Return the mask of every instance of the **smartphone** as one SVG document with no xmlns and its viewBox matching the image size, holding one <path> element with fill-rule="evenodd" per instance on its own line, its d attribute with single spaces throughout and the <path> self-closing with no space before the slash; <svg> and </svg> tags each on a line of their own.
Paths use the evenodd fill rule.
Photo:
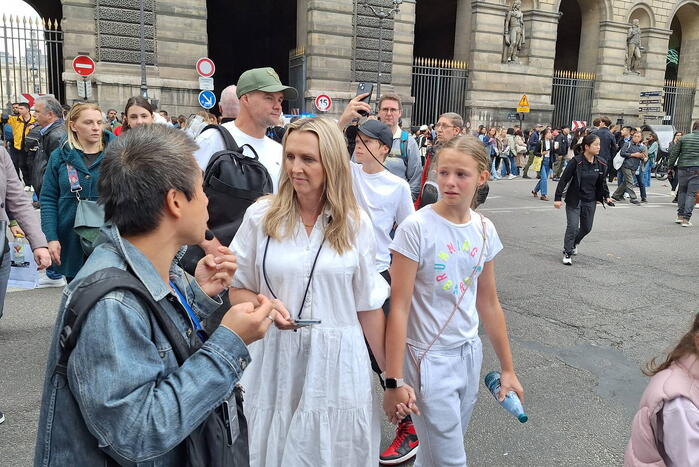
<svg viewBox="0 0 699 467">
<path fill-rule="evenodd" d="M 373 83 L 359 82 L 356 95 L 367 94 L 369 95 L 360 100 L 368 104 L 369 104 L 371 100 L 371 95 L 373 91 Z M 366 116 L 369 114 L 365 111 L 359 111 L 360 115 Z"/>
<path fill-rule="evenodd" d="M 321 324 L 321 320 L 317 319 L 304 319 L 302 320 L 298 320 L 294 321 L 294 325 L 298 326 L 299 327 L 304 327 L 308 326 Z"/>
</svg>

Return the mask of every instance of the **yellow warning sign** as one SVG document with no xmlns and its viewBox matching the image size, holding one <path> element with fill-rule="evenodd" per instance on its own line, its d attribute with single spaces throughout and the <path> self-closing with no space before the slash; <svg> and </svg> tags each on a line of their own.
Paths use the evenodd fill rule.
<svg viewBox="0 0 699 467">
<path fill-rule="evenodd" d="M 517 112 L 524 113 L 529 113 L 530 111 L 530 107 L 528 99 L 526 95 L 522 95 L 521 99 L 519 101 L 517 108 Z"/>
</svg>

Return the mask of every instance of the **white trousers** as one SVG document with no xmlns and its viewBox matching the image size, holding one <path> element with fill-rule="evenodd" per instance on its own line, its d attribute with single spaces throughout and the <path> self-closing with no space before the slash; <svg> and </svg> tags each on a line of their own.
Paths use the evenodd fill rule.
<svg viewBox="0 0 699 467">
<path fill-rule="evenodd" d="M 421 416 L 411 415 L 420 443 L 414 467 L 462 467 L 468 465 L 464 444 L 464 438 L 477 398 L 482 360 L 482 344 L 480 338 L 477 337 L 459 347 L 447 350 L 431 350 L 425 354 L 424 350 L 408 344 L 407 348 L 404 373 L 407 383 L 414 387 Z M 414 362 L 424 355 L 419 372 Z"/>
</svg>

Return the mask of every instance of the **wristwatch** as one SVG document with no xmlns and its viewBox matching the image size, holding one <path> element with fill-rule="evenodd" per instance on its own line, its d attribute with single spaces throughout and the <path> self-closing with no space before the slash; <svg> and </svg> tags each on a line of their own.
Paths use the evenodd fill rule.
<svg viewBox="0 0 699 467">
<path fill-rule="evenodd" d="M 385 384 L 387 389 L 394 389 L 402 387 L 405 383 L 403 378 L 386 378 L 385 380 Z"/>
</svg>

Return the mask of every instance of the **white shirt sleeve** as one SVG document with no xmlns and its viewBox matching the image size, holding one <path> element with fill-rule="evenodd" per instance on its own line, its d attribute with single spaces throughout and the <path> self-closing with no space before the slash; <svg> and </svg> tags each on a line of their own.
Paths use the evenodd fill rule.
<svg viewBox="0 0 699 467">
<path fill-rule="evenodd" d="M 374 236 L 372 225 L 367 214 L 362 211 L 360 213 L 360 226 L 355 246 L 358 255 L 359 263 L 359 267 L 355 272 L 353 279 L 353 289 L 356 311 L 367 311 L 381 308 L 383 304 L 390 294 L 390 289 L 387 283 L 377 270 L 375 262 L 376 258 L 376 242 Z"/>
<path fill-rule="evenodd" d="M 485 222 L 487 234 L 486 249 L 484 254 L 485 262 L 492 261 L 495 257 L 503 248 L 501 241 L 493 223 L 488 219 L 486 217 Z"/>
<path fill-rule="evenodd" d="M 663 441 L 664 449 L 668 459 L 668 465 L 677 466 L 699 466 L 699 409 L 688 399 L 681 396 L 666 403 L 663 408 Z"/>
<path fill-rule="evenodd" d="M 398 226 L 409 216 L 415 212 L 410 186 L 406 183 L 401 183 L 400 197 L 397 208 L 395 221 Z"/>
<path fill-rule="evenodd" d="M 236 256 L 237 262 L 237 269 L 233 277 L 232 287 L 247 289 L 258 294 L 261 289 L 259 281 L 259 275 L 256 265 L 256 260 L 258 245 L 258 237 L 263 236 L 261 221 L 261 217 L 259 214 L 260 209 L 259 202 L 252 205 L 246 212 L 242 222 L 230 246 L 230 248 Z"/>
<path fill-rule="evenodd" d="M 392 243 L 389 248 L 393 251 L 398 253 L 414 261 L 419 263 L 420 259 L 420 241 L 421 235 L 420 230 L 420 226 L 413 215 L 402 222 L 397 229 Z"/>
</svg>

